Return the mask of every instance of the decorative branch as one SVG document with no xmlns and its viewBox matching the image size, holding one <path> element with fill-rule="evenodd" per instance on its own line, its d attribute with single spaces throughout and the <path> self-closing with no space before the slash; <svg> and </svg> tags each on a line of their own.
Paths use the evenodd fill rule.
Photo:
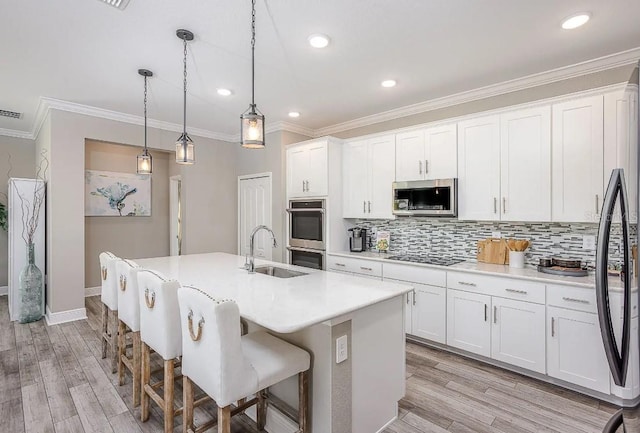
<svg viewBox="0 0 640 433">
<path fill-rule="evenodd" d="M 19 198 L 22 212 L 22 237 L 27 245 L 33 243 L 34 238 L 39 222 L 39 215 L 43 204 L 45 200 L 45 190 L 46 178 L 49 165 L 49 161 L 46 155 L 46 150 L 43 149 L 40 153 L 41 159 L 37 167 L 35 176 L 36 182 L 34 182 L 33 196 L 31 200 L 16 189 L 16 192 Z"/>
</svg>

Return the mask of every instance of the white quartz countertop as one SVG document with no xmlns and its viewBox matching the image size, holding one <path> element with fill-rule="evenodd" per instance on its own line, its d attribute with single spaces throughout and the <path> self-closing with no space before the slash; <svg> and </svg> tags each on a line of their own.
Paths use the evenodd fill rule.
<svg viewBox="0 0 640 433">
<path fill-rule="evenodd" d="M 244 257 L 224 253 L 209 253 L 134 260 L 141 266 L 157 271 L 169 278 L 178 280 L 182 285 L 190 285 L 208 291 L 213 297 L 236 300 L 242 317 L 259 325 L 278 333 L 290 333 L 355 311 L 403 294 L 412 290 L 410 285 L 399 284 L 368 279 L 256 259 L 256 267 L 265 264 L 308 273 L 294 278 L 279 278 L 258 273 L 250 274 L 243 268 L 245 261 Z"/>
<path fill-rule="evenodd" d="M 537 271 L 536 267 L 528 266 L 522 269 L 514 268 L 504 265 L 491 264 L 472 261 L 466 261 L 449 266 L 443 266 L 391 260 L 387 260 L 393 253 L 368 252 L 359 253 L 353 252 L 331 252 L 327 254 L 336 256 L 358 258 L 383 262 L 388 263 L 395 263 L 439 269 L 449 271 L 455 271 L 521 279 L 539 282 L 547 284 L 557 284 L 591 288 L 595 288 L 595 280 L 593 272 L 590 272 L 588 276 L 580 277 L 564 276 L 542 273 Z M 611 290 L 618 291 L 622 290 L 622 282 L 619 277 L 609 277 L 609 287 Z M 637 280 L 632 277 L 632 287 L 637 287 Z"/>
</svg>

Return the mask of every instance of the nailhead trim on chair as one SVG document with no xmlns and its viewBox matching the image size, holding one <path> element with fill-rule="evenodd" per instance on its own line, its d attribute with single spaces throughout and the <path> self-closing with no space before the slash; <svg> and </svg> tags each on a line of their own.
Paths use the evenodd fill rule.
<svg viewBox="0 0 640 433">
<path fill-rule="evenodd" d="M 200 289 L 193 286 L 187 285 L 183 286 L 183 287 L 192 289 L 197 291 L 206 296 L 210 299 L 217 304 L 221 304 L 227 302 L 234 302 L 235 304 L 235 300 L 231 299 L 222 299 L 214 298 L 208 293 Z"/>
</svg>

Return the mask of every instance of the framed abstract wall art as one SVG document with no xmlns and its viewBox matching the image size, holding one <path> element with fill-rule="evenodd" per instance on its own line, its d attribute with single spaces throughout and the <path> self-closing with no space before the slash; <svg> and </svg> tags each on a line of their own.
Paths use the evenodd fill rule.
<svg viewBox="0 0 640 433">
<path fill-rule="evenodd" d="M 125 173 L 91 170 L 85 170 L 85 216 L 151 216 L 151 183 L 150 176 Z"/>
</svg>

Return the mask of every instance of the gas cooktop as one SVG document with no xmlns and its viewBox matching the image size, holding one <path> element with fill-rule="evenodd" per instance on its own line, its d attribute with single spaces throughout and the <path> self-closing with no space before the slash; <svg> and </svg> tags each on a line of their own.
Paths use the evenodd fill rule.
<svg viewBox="0 0 640 433">
<path fill-rule="evenodd" d="M 427 256 L 395 255 L 397 256 L 391 256 L 386 259 L 390 260 L 403 261 L 416 263 L 437 265 L 444 266 L 450 266 L 465 261 L 462 259 L 458 259 L 449 257 Z"/>
</svg>

